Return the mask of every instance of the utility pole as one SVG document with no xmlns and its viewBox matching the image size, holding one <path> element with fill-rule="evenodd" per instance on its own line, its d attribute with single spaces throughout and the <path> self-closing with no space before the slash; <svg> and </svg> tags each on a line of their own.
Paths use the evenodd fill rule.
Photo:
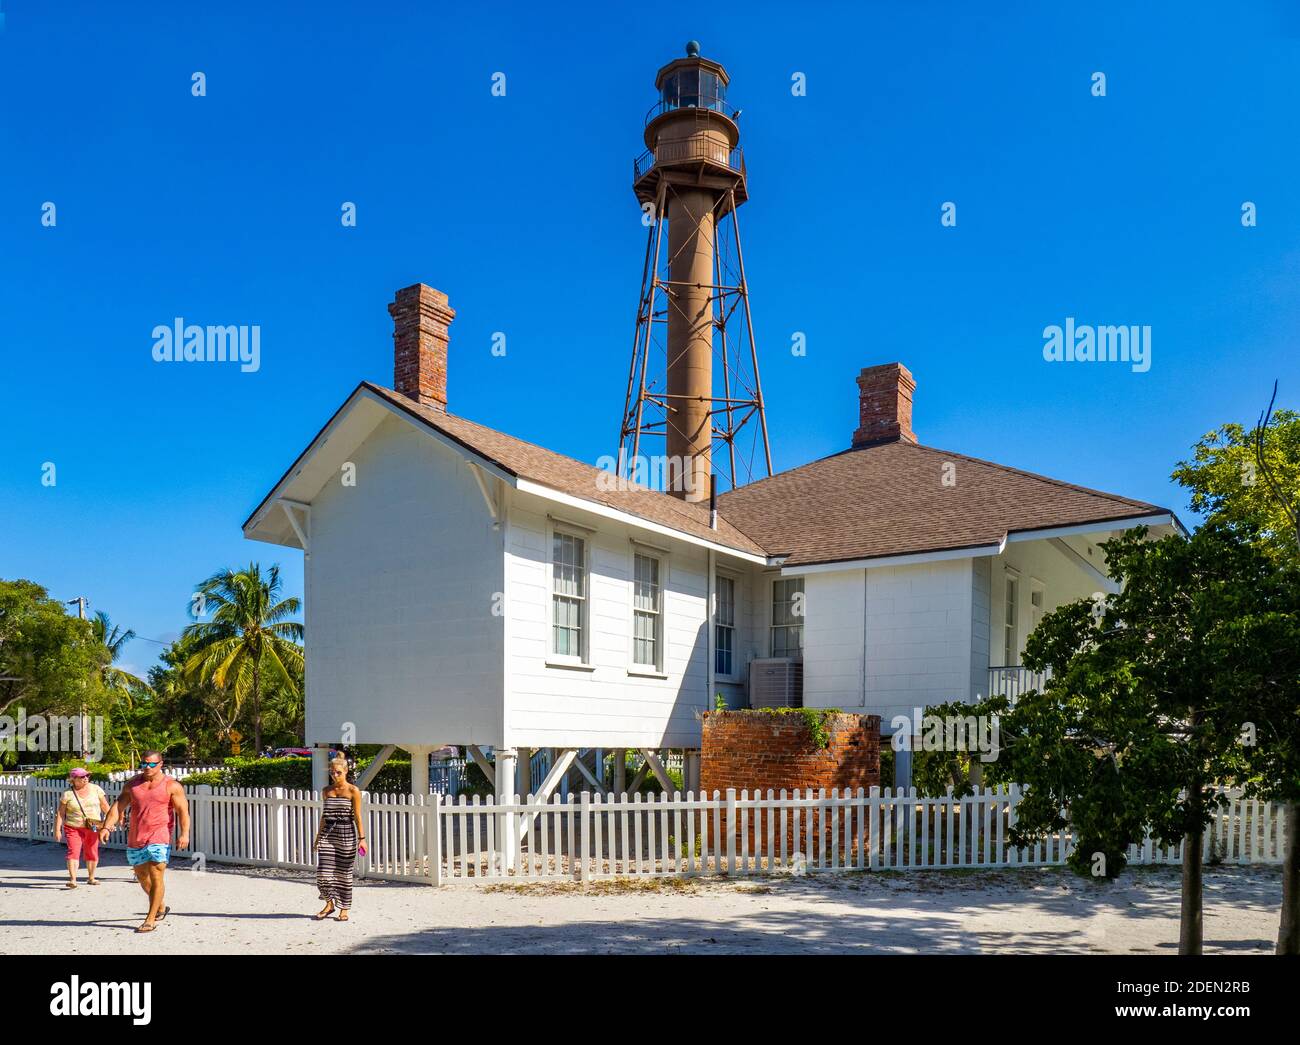
<svg viewBox="0 0 1300 1045">
<path fill-rule="evenodd" d="M 79 717 L 79 740 L 81 749 L 80 756 L 82 761 L 86 761 L 90 758 L 86 743 L 89 724 L 85 706 L 83 701 Z M 86 620 L 86 611 L 88 604 L 87 597 L 79 596 L 67 601 L 68 605 L 77 604 L 79 619 Z"/>
</svg>

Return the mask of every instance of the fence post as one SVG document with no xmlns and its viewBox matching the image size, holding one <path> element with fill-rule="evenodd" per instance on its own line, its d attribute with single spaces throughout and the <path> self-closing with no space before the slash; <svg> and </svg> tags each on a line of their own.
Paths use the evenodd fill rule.
<svg viewBox="0 0 1300 1045">
<path fill-rule="evenodd" d="M 196 785 L 190 798 L 191 816 L 191 854 L 200 853 L 209 854 L 212 847 L 212 804 L 211 799 L 212 789 L 211 785 Z"/>
<path fill-rule="evenodd" d="M 271 788 L 272 805 L 269 818 L 270 835 L 267 858 L 277 867 L 286 863 L 285 848 L 287 821 L 286 791 L 281 787 Z"/>
<path fill-rule="evenodd" d="M 590 854 L 590 841 L 591 797 L 590 792 L 584 790 L 580 795 L 580 820 L 579 824 L 580 844 L 580 855 L 579 880 L 585 883 L 590 880 L 589 858 Z"/>
<path fill-rule="evenodd" d="M 442 884 L 441 806 L 442 795 L 435 792 L 426 798 L 426 850 L 431 884 L 436 887 Z"/>
<path fill-rule="evenodd" d="M 29 842 L 34 842 L 37 838 L 36 830 L 37 822 L 37 802 L 35 786 L 35 777 L 28 775 L 25 782 L 27 815 L 27 834 Z"/>
<path fill-rule="evenodd" d="M 728 875 L 734 874 L 736 867 L 736 841 L 737 797 L 735 788 L 726 789 L 725 808 L 727 871 Z"/>
</svg>

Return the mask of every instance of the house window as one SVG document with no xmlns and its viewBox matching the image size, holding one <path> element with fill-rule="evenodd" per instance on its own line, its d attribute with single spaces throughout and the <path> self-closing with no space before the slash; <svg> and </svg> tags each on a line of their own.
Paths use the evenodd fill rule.
<svg viewBox="0 0 1300 1045">
<path fill-rule="evenodd" d="M 585 539 L 570 534 L 557 531 L 553 534 L 552 555 L 553 581 L 553 644 L 552 651 L 555 655 L 583 659 L 587 608 L 587 584 Z"/>
<path fill-rule="evenodd" d="M 1004 639 L 1003 665 L 1012 666 L 1017 664 L 1018 653 L 1017 632 L 1018 588 L 1018 578 L 1008 575 L 1005 579 L 1005 590 L 1003 632 Z"/>
<path fill-rule="evenodd" d="M 773 581 L 771 641 L 771 656 L 776 657 L 797 657 L 802 655 L 803 643 L 804 581 L 802 577 L 779 579 Z"/>
<path fill-rule="evenodd" d="M 715 646 L 715 674 L 729 678 L 734 675 L 735 588 L 734 578 L 719 575 L 716 579 Z"/>
<path fill-rule="evenodd" d="M 662 607 L 661 563 L 657 557 L 637 552 L 634 556 L 633 601 L 633 662 L 636 666 L 659 668 L 661 663 Z"/>
</svg>

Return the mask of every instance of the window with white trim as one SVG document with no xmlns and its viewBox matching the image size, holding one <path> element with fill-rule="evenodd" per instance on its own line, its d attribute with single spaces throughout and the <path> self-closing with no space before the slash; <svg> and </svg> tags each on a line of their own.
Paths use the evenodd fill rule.
<svg viewBox="0 0 1300 1045">
<path fill-rule="evenodd" d="M 1019 585 L 1017 576 L 1008 573 L 1005 577 L 1005 585 L 1003 631 L 1003 666 L 1016 666 L 1018 657 L 1017 622 Z"/>
<path fill-rule="evenodd" d="M 554 655 L 580 660 L 584 658 L 587 615 L 587 596 L 586 541 L 581 537 L 557 530 L 553 533 L 552 546 L 553 601 L 552 614 L 553 637 L 552 651 Z"/>
<path fill-rule="evenodd" d="M 633 574 L 633 662 L 636 666 L 658 670 L 662 663 L 662 606 L 661 561 L 658 557 L 638 551 L 634 553 Z"/>
<path fill-rule="evenodd" d="M 772 591 L 771 657 L 799 657 L 803 653 L 804 581 L 802 577 L 774 579 Z"/>
<path fill-rule="evenodd" d="M 731 678 L 734 674 L 735 600 L 735 578 L 717 574 L 716 581 L 715 637 L 715 675 Z"/>
</svg>

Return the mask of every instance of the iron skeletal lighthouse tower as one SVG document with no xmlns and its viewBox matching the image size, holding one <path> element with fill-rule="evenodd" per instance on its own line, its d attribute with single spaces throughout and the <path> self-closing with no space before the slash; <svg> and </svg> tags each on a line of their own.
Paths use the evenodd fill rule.
<svg viewBox="0 0 1300 1045">
<path fill-rule="evenodd" d="M 701 57 L 693 40 L 682 57 L 660 68 L 655 81 L 660 98 L 647 115 L 644 136 L 647 150 L 634 161 L 634 189 L 649 230 L 620 438 L 620 469 L 649 485 L 659 485 L 645 475 L 643 436 L 665 436 L 667 465 L 662 469 L 663 488 L 689 501 L 708 500 L 715 458 L 731 487 L 773 470 L 736 211 L 747 199 L 746 170 L 739 144 L 738 112 L 726 104 L 727 73 L 720 64 Z"/>
</svg>

